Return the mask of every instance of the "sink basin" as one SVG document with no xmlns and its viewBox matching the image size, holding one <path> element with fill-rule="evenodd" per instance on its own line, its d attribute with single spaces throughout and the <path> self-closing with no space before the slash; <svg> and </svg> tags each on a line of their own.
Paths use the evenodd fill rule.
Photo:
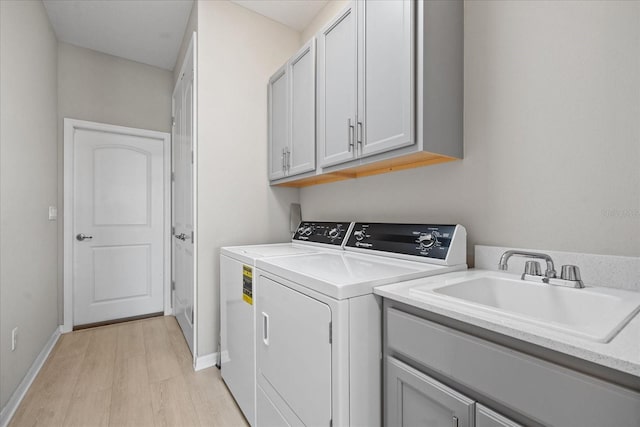
<svg viewBox="0 0 640 427">
<path fill-rule="evenodd" d="M 416 296 L 429 296 L 448 300 L 462 305 L 469 309 L 501 316 L 533 324 L 597 342 L 609 342 L 640 309 L 640 293 L 608 288 L 592 287 L 577 289 L 520 280 L 517 276 L 509 277 L 505 275 L 486 275 L 488 276 L 465 279 L 439 287 L 429 286 L 418 286 L 410 290 Z"/>
</svg>

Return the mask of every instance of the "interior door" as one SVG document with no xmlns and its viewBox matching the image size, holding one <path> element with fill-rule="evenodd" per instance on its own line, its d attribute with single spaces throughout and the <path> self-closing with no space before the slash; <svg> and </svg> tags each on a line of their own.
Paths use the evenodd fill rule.
<svg viewBox="0 0 640 427">
<path fill-rule="evenodd" d="M 263 276 L 259 276 L 256 311 L 257 374 L 260 387 L 272 387 L 278 396 L 283 399 L 289 409 L 307 426 L 330 426 L 331 417 L 331 350 L 330 335 L 331 311 L 327 305 Z M 257 423 L 261 425 L 263 420 L 258 419 Z"/>
<path fill-rule="evenodd" d="M 361 151 L 361 156 L 368 156 L 415 143 L 414 130 L 414 12 L 415 2 L 410 0 L 379 0 L 358 2 L 358 56 L 359 60 L 358 71 L 358 109 L 357 138 Z"/>
<path fill-rule="evenodd" d="M 159 312 L 164 309 L 164 206 L 165 200 L 164 173 L 164 140 L 127 132 L 126 129 L 102 125 L 103 129 L 77 128 L 73 133 L 73 271 L 73 322 L 75 326 Z"/>
<path fill-rule="evenodd" d="M 322 30 L 318 36 L 318 139 L 320 162 L 321 166 L 330 166 L 354 159 L 356 154 L 355 141 L 356 114 L 357 64 L 356 32 L 357 28 L 355 2 L 350 2 L 348 7 Z"/>
<path fill-rule="evenodd" d="M 173 295 L 174 314 L 182 330 L 192 354 L 194 354 L 195 315 L 194 292 L 195 251 L 194 202 L 194 79 L 193 41 L 185 57 L 185 65 L 175 89 L 172 100 L 174 121 L 173 126 L 173 144 L 172 148 L 173 172 L 173 195 L 172 200 L 173 222 L 172 250 L 173 272 L 172 282 L 174 290 Z"/>
</svg>

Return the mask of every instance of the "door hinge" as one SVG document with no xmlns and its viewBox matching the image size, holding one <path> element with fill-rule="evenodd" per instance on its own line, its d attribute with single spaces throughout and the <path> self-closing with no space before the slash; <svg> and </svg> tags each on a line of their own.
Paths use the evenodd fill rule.
<svg viewBox="0 0 640 427">
<path fill-rule="evenodd" d="M 329 322 L 329 343 L 332 344 L 332 322 Z"/>
<path fill-rule="evenodd" d="M 175 291 L 175 280 L 172 280 L 171 285 L 171 290 L 174 291 Z"/>
<path fill-rule="evenodd" d="M 175 226 L 172 226 L 171 230 L 171 234 L 174 235 L 175 235 Z"/>
<path fill-rule="evenodd" d="M 175 181 L 175 172 L 172 171 L 171 174 L 171 181 Z"/>
<path fill-rule="evenodd" d="M 191 231 L 191 242 L 194 243 L 194 231 Z"/>
<path fill-rule="evenodd" d="M 194 311 L 192 306 L 191 311 L 191 325 L 195 324 L 194 323 Z"/>
<path fill-rule="evenodd" d="M 176 126 L 175 125 L 175 118 L 173 115 L 171 119 L 172 121 L 172 127 Z"/>
<path fill-rule="evenodd" d="M 194 161 L 194 153 L 195 152 L 191 151 L 191 162 L 193 165 Z"/>
</svg>

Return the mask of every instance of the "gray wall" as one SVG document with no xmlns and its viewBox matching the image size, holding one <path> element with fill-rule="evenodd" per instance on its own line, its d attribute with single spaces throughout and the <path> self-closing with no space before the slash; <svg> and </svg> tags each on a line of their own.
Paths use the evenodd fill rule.
<svg viewBox="0 0 640 427">
<path fill-rule="evenodd" d="M 219 332 L 219 248 L 227 245 L 254 244 L 289 240 L 289 203 L 298 201 L 297 189 L 269 187 L 267 172 L 267 85 L 269 77 L 298 49 L 300 33 L 228 1 L 198 1 L 198 113 L 198 174 L 197 229 L 198 271 L 197 311 L 198 329 L 197 355 L 202 356 L 217 351 Z"/>
<path fill-rule="evenodd" d="M 0 406 L 4 407 L 30 367 L 58 326 L 57 292 L 56 288 L 57 258 L 56 249 L 57 241 L 56 222 L 48 221 L 48 206 L 55 206 L 57 194 L 56 182 L 57 174 L 56 150 L 57 48 L 56 39 L 41 2 L 2 0 L 0 6 L 0 164 Z M 16 325 L 19 329 L 17 350 L 11 351 L 11 331 Z"/>
<path fill-rule="evenodd" d="M 58 106 L 58 161 L 60 173 L 58 177 L 59 193 L 58 202 L 60 219 L 64 210 L 63 199 L 63 118 L 71 118 L 165 132 L 171 132 L 171 96 L 173 84 L 173 72 L 163 69 L 60 42 L 58 46 Z M 63 324 L 63 276 L 63 248 L 62 229 L 63 221 L 59 221 L 58 227 L 59 237 L 58 253 L 59 271 L 58 279 L 59 287 L 59 321 Z"/>
<path fill-rule="evenodd" d="M 470 1 L 465 3 L 465 96 L 464 125 L 465 157 L 463 161 L 305 188 L 300 193 L 304 219 L 439 222 L 459 222 L 468 228 L 470 256 L 475 243 L 640 257 L 640 2 L 519 2 Z"/>
</svg>

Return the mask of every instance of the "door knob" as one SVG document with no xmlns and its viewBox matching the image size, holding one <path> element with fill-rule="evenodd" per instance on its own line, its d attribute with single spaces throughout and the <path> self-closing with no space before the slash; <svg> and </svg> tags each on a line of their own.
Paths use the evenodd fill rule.
<svg viewBox="0 0 640 427">
<path fill-rule="evenodd" d="M 176 238 L 182 241 L 186 241 L 186 237 L 187 237 L 185 233 L 182 233 L 178 235 L 175 235 Z"/>
<path fill-rule="evenodd" d="M 76 239 L 79 241 L 89 240 L 93 238 L 93 236 L 82 234 L 84 233 L 79 233 L 81 234 L 77 234 Z"/>
</svg>

